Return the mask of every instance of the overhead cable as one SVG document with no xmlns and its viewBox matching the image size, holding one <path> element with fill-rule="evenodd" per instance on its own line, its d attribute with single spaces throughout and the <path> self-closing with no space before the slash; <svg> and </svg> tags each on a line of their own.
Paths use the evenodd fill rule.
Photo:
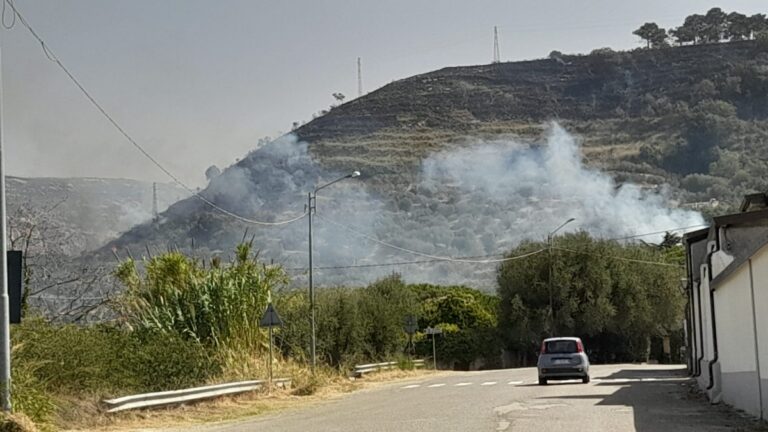
<svg viewBox="0 0 768 432">
<path fill-rule="evenodd" d="M 639 263 L 649 264 L 662 266 L 675 267 L 679 268 L 684 266 L 676 264 L 668 263 L 657 261 L 652 261 L 635 259 L 620 257 L 612 255 L 597 254 L 595 253 L 583 251 L 579 251 L 571 249 L 558 247 L 553 247 L 553 249 L 558 250 L 574 253 L 595 256 L 605 258 L 618 260 Z"/>
<path fill-rule="evenodd" d="M 407 265 L 425 264 L 429 263 L 444 262 L 446 260 L 439 259 L 430 259 L 426 260 L 402 261 L 397 262 L 383 263 L 360 264 L 348 265 L 330 266 L 312 267 L 316 270 L 352 269 L 355 268 L 368 268 Z M 455 261 L 459 263 L 465 263 L 476 264 L 476 262 L 463 261 L 473 258 L 503 256 L 503 254 L 494 254 L 492 255 L 457 257 L 453 259 L 461 259 L 462 261 Z M 293 271 L 306 272 L 308 268 L 286 268 L 287 271 Z M 517 257 L 511 257 L 506 260 L 515 259 Z M 532 255 L 527 253 L 526 257 Z"/>
<path fill-rule="evenodd" d="M 472 263 L 482 264 L 493 263 L 497 263 L 524 258 L 537 254 L 547 249 L 542 249 L 526 254 L 514 257 L 483 260 L 477 260 L 451 257 L 434 255 L 405 248 L 376 239 L 376 238 L 350 227 L 336 222 L 330 219 L 325 218 L 319 215 L 314 216 L 336 226 L 357 236 L 382 245 L 386 247 L 410 254 L 421 256 L 437 261 Z"/>
<path fill-rule="evenodd" d="M 40 44 L 45 55 L 60 68 L 99 112 L 114 126 L 117 131 L 145 157 L 171 179 L 186 190 L 212 208 L 228 216 L 245 223 L 257 225 L 270 226 L 284 225 L 297 221 L 307 215 L 306 211 L 299 216 L 287 220 L 276 222 L 259 221 L 242 216 L 225 209 L 217 205 L 183 182 L 176 176 L 162 165 L 158 160 L 149 153 L 126 131 L 84 87 L 80 82 L 63 64 L 55 54 L 50 50 L 45 42 L 31 26 L 15 6 L 12 0 L 3 0 L 5 6 L 6 2 L 13 9 L 14 15 L 18 20 Z"/>
<path fill-rule="evenodd" d="M 648 236 L 660 234 L 664 234 L 668 232 L 684 231 L 689 229 L 698 228 L 708 227 L 708 224 L 700 224 L 696 225 L 692 225 L 684 227 L 673 228 L 660 231 L 645 233 L 621 237 L 608 239 L 609 241 L 622 240 L 628 239 Z"/>
</svg>

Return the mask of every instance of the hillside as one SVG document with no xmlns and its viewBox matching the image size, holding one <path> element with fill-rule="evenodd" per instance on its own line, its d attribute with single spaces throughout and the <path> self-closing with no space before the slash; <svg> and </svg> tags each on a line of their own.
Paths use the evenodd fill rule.
<svg viewBox="0 0 768 432">
<path fill-rule="evenodd" d="M 364 175 L 320 192 L 316 238 L 316 266 L 343 266 L 412 261 L 426 258 L 370 241 L 370 236 L 398 247 L 441 256 L 480 256 L 497 254 L 526 239 L 539 239 L 569 216 L 578 219 L 571 229 L 582 229 L 609 238 L 702 223 L 700 216 L 673 207 L 717 198 L 721 206 L 707 211 L 726 211 L 744 192 L 768 188 L 765 176 L 768 155 L 768 52 L 751 41 L 624 52 L 597 50 L 588 56 L 558 55 L 547 59 L 444 69 L 397 81 L 336 108 L 280 139 L 251 153 L 213 180 L 203 195 L 223 208 L 257 220 L 284 220 L 301 214 L 310 188 L 358 168 Z M 299 222 L 277 228 L 266 228 L 235 222 L 193 197 L 171 206 L 158 222 L 139 225 L 102 249 L 102 254 L 113 248 L 138 250 L 167 243 L 225 252 L 242 239 L 247 228 L 265 257 L 296 268 L 298 276 L 306 261 L 306 223 Z M 492 290 L 493 265 L 446 262 L 365 268 L 319 270 L 321 283 L 357 283 L 395 270 L 418 281 L 464 283 Z"/>
<path fill-rule="evenodd" d="M 136 225 L 152 219 L 152 183 L 125 179 L 83 178 L 25 178 L 8 176 L 7 181 L 7 207 L 9 218 L 10 238 L 26 235 L 28 230 L 35 225 L 37 230 L 33 235 L 33 247 L 37 242 L 41 230 L 45 230 L 46 239 L 50 246 L 60 242 L 60 252 L 73 256 L 100 246 Z M 174 185 L 161 183 L 157 185 L 158 207 L 160 211 L 189 194 L 185 190 Z"/>
</svg>

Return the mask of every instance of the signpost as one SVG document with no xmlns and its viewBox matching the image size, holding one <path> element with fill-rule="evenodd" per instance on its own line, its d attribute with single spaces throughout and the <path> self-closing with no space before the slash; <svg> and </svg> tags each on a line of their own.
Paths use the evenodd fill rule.
<svg viewBox="0 0 768 432">
<path fill-rule="evenodd" d="M 434 369 L 437 370 L 436 351 L 435 339 L 437 334 L 442 334 L 442 329 L 439 327 L 431 328 L 433 327 L 428 327 L 425 329 L 425 333 L 432 336 L 433 357 L 433 361 Z"/>
<path fill-rule="evenodd" d="M 415 348 L 413 342 L 413 336 L 418 328 L 418 324 L 416 316 L 412 315 L 407 315 L 404 321 L 404 330 L 408 336 L 408 342 L 406 347 L 406 351 L 409 355 L 413 355 Z"/>
<path fill-rule="evenodd" d="M 271 390 L 273 375 L 273 326 L 282 326 L 283 324 L 282 320 L 270 301 L 259 323 L 260 327 L 268 327 L 269 337 L 269 387 Z"/>
</svg>

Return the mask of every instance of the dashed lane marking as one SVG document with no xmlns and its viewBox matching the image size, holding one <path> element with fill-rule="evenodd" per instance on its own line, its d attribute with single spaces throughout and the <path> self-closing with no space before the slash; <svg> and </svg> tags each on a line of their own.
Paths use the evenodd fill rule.
<svg viewBox="0 0 768 432">
<path fill-rule="evenodd" d="M 470 382 L 463 382 L 455 384 L 456 387 L 467 386 L 474 384 Z"/>
<path fill-rule="evenodd" d="M 420 384 L 412 384 L 414 385 L 410 385 L 402 387 L 404 389 L 409 389 L 416 388 L 420 387 Z"/>
<path fill-rule="evenodd" d="M 489 386 L 497 384 L 497 382 L 495 381 L 487 381 L 489 382 L 484 382 L 480 385 L 485 386 Z"/>
<path fill-rule="evenodd" d="M 429 388 L 433 388 L 442 387 L 446 385 L 445 383 L 440 383 L 436 384 L 433 384 L 428 386 Z"/>
<path fill-rule="evenodd" d="M 520 385 L 524 383 L 524 381 L 511 381 L 507 383 L 510 385 Z"/>
</svg>

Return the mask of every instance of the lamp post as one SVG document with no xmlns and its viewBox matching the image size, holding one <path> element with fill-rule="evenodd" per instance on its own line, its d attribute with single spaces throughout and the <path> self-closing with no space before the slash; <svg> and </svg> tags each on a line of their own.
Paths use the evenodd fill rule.
<svg viewBox="0 0 768 432">
<path fill-rule="evenodd" d="M 547 240 L 549 260 L 548 266 L 549 270 L 548 282 L 549 294 L 549 309 L 550 321 L 549 326 L 550 336 L 555 336 L 554 331 L 555 333 L 553 302 L 553 256 L 552 251 L 554 235 L 567 224 L 574 221 L 576 218 L 570 218 L 548 234 Z"/>
<path fill-rule="evenodd" d="M 0 403 L 2 411 L 11 412 L 11 354 L 9 305 L 7 275 L 6 232 L 6 220 L 5 170 L 3 148 L 2 107 L 2 91 L 0 88 Z"/>
<path fill-rule="evenodd" d="M 315 312 L 315 301 L 313 281 L 313 237 L 312 233 L 313 213 L 316 209 L 316 197 L 318 191 L 342 180 L 350 178 L 354 178 L 360 176 L 360 171 L 353 171 L 353 172 L 323 185 L 315 188 L 314 191 L 308 193 L 308 202 L 307 206 L 308 220 L 308 236 L 309 258 L 308 263 L 309 275 L 308 279 L 309 285 L 310 315 L 310 324 L 311 338 L 310 345 L 311 367 L 312 374 L 315 374 L 316 362 L 316 335 Z"/>
</svg>

